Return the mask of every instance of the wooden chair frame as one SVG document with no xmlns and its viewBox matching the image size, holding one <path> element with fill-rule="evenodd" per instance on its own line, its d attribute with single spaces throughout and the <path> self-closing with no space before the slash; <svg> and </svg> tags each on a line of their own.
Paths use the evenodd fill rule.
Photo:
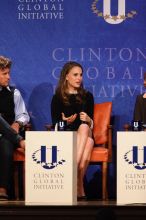
<svg viewBox="0 0 146 220">
<path fill-rule="evenodd" d="M 103 109 L 104 105 L 106 107 L 104 108 L 109 108 L 107 112 L 109 115 L 108 114 L 108 119 L 105 125 L 106 126 L 104 135 L 105 137 L 104 141 L 102 141 L 99 144 L 97 139 L 97 145 L 96 142 L 92 152 L 90 160 L 90 165 L 94 165 L 92 164 L 99 165 L 99 164 L 101 165 L 102 175 L 102 198 L 103 200 L 107 200 L 108 198 L 107 181 L 108 171 L 108 163 L 112 162 L 112 125 L 110 124 L 112 107 L 112 102 L 103 102 L 105 103 L 94 104 L 98 106 L 99 106 L 99 110 L 101 105 Z M 98 125 L 98 122 L 95 123 L 96 117 L 94 117 L 93 123 L 97 125 Z M 95 136 L 96 129 L 93 129 L 93 136 Z M 95 111 L 94 114 L 95 116 Z M 98 109 L 97 107 L 96 109 Z M 95 110 L 95 107 L 94 108 Z M 100 115 L 100 112 L 99 113 Z"/>
</svg>

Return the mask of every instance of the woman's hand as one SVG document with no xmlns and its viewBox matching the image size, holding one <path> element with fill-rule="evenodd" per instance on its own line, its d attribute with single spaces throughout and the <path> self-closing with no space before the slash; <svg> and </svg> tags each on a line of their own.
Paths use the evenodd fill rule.
<svg viewBox="0 0 146 220">
<path fill-rule="evenodd" d="M 62 113 L 62 120 L 67 121 L 68 124 L 72 123 L 76 118 L 77 116 L 77 114 L 74 114 L 68 117 L 65 117 L 65 115 L 66 114 Z"/>
<path fill-rule="evenodd" d="M 91 123 L 91 119 L 88 115 L 88 114 L 84 112 L 80 112 L 79 116 L 80 114 L 80 120 L 83 121 L 84 121 L 90 124 Z"/>
</svg>

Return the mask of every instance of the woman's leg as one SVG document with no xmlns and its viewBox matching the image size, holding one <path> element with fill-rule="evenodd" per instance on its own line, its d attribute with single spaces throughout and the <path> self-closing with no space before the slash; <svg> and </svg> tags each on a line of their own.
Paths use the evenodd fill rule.
<svg viewBox="0 0 146 220">
<path fill-rule="evenodd" d="M 81 124 L 77 132 L 77 157 L 78 175 L 78 196 L 80 196 L 84 195 L 83 182 L 84 175 L 86 171 L 87 167 L 89 163 L 90 158 L 93 146 L 94 143 L 92 137 L 91 139 L 92 134 L 91 130 L 87 124 Z"/>
<path fill-rule="evenodd" d="M 90 130 L 89 126 L 86 124 L 81 124 L 78 129 L 77 134 L 77 163 L 78 167 L 81 160 L 85 147 L 87 140 L 89 136 Z"/>
<path fill-rule="evenodd" d="M 78 169 L 78 196 L 83 196 L 85 195 L 84 188 L 84 181 L 83 183 L 85 173 L 86 173 L 87 168 L 89 164 L 92 151 L 94 143 L 93 139 L 90 137 L 88 137 L 85 147 L 80 163 Z"/>
</svg>

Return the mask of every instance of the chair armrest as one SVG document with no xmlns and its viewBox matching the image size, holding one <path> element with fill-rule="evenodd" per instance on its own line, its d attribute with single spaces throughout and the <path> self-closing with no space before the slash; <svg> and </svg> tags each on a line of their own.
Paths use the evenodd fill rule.
<svg viewBox="0 0 146 220">
<path fill-rule="evenodd" d="M 124 124 L 124 126 L 123 126 L 125 131 L 130 131 L 131 129 L 131 125 L 129 124 Z"/>
<path fill-rule="evenodd" d="M 29 123 L 25 125 L 24 128 L 25 131 L 30 131 L 32 127 L 33 126 Z"/>
<path fill-rule="evenodd" d="M 45 127 L 47 131 L 51 131 L 54 130 L 54 125 L 50 124 L 46 124 Z"/>
</svg>

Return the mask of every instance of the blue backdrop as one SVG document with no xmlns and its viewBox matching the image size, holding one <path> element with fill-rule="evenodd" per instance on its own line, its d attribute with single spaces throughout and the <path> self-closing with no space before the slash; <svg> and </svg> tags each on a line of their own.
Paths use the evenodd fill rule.
<svg viewBox="0 0 146 220">
<path fill-rule="evenodd" d="M 26 103 L 30 115 L 34 130 L 44 130 L 44 124 L 51 123 L 50 112 L 50 102 L 56 86 L 61 68 L 66 61 L 73 60 L 80 62 L 84 68 L 84 86 L 92 92 L 96 103 L 107 101 L 113 101 L 113 112 L 112 110 L 114 129 L 113 141 L 114 145 L 114 154 L 116 151 L 116 130 L 122 130 L 124 122 L 131 122 L 136 95 L 143 92 L 142 77 L 143 72 L 146 71 L 146 27 L 145 23 L 146 19 L 146 1 L 144 0 L 56 0 L 0 0 L 0 54 L 12 58 L 13 64 L 11 74 L 11 83 L 17 86 L 21 91 Z M 100 195 L 100 187 L 98 193 L 92 184 L 94 179 L 97 179 L 93 167 L 88 169 L 87 178 L 87 193 L 95 195 Z M 110 190 L 111 198 L 115 193 L 116 184 L 115 177 L 115 161 L 114 159 L 110 169 L 110 178 L 111 184 Z M 124 15 L 118 14 L 118 7 L 121 2 L 125 2 Z M 111 9 L 108 13 L 104 13 L 109 1 Z"/>
</svg>

